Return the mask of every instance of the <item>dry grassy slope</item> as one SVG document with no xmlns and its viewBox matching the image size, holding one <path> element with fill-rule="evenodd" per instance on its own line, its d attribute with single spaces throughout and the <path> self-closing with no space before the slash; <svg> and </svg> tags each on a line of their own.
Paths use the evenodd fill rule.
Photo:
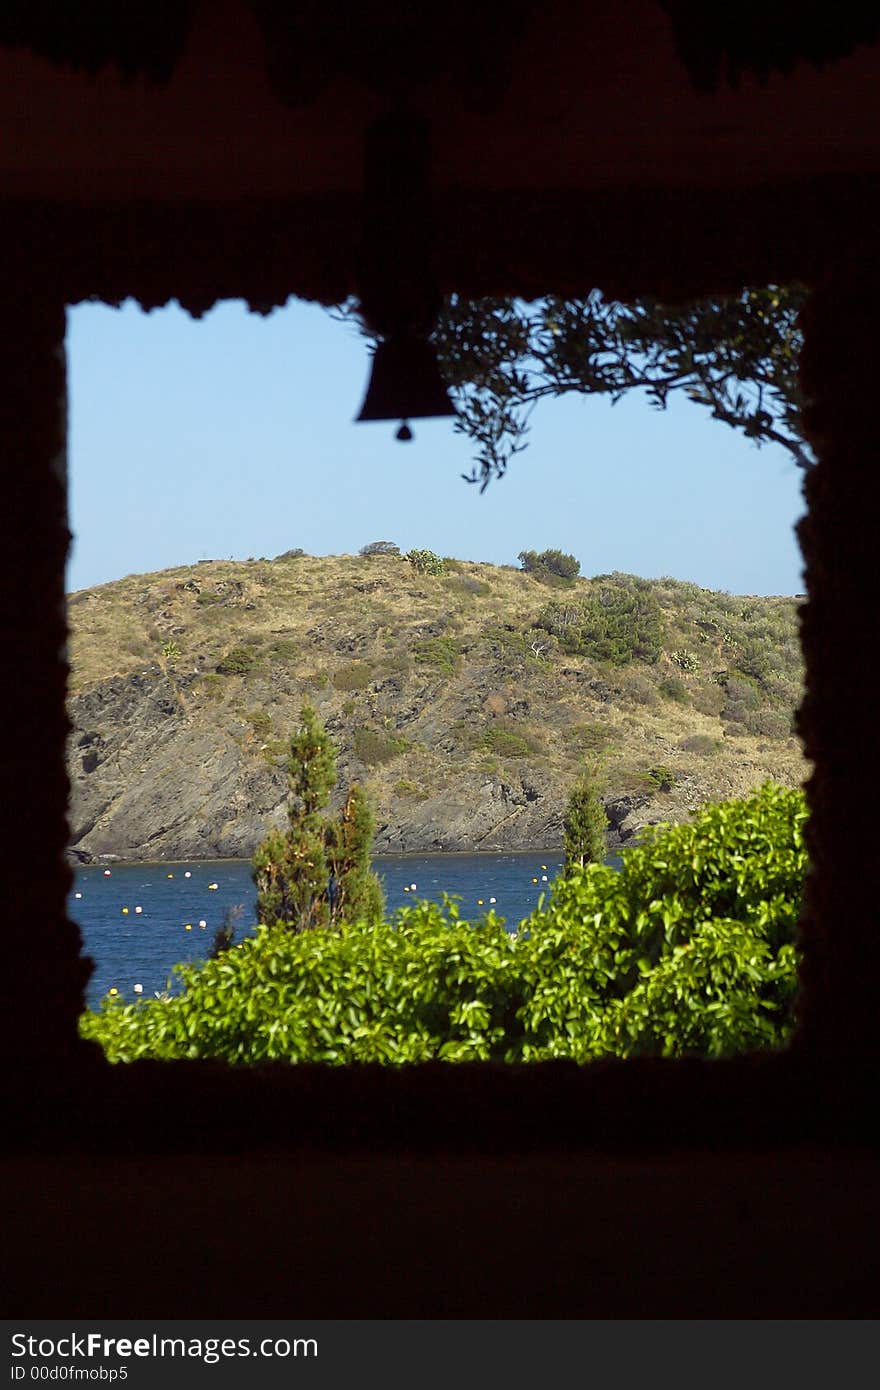
<svg viewBox="0 0 880 1390">
<path fill-rule="evenodd" d="M 578 580 L 572 588 L 555 589 L 514 568 L 453 561 L 444 577 L 418 576 L 404 558 L 340 557 L 211 562 L 129 578 L 70 596 L 71 842 L 78 854 L 142 859 L 249 855 L 270 822 L 283 823 L 285 742 L 305 698 L 314 703 L 340 748 L 341 779 L 363 781 L 377 810 L 377 850 L 553 848 L 560 844 L 565 795 L 584 760 L 602 753 L 611 819 L 624 839 L 648 820 L 681 819 L 703 801 L 746 792 L 768 778 L 797 785 L 807 769 L 788 727 L 801 685 L 794 599 L 734 597 L 663 579 L 649 586 L 663 610 L 663 650 L 658 661 L 617 666 L 567 652 L 535 624 L 549 603 L 595 593 L 600 580 Z M 658 768 L 673 773 L 672 790 L 659 790 Z"/>
</svg>

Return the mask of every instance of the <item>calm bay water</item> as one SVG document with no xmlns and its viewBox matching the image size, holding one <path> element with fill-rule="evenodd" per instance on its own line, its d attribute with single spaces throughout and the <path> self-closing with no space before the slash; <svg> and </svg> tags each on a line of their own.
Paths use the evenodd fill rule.
<svg viewBox="0 0 880 1390">
<path fill-rule="evenodd" d="M 227 909 L 244 906 L 235 938 L 240 941 L 252 928 L 255 897 L 248 860 L 118 865 L 106 876 L 101 865 L 77 870 L 69 904 L 70 915 L 82 929 L 85 951 L 96 964 L 87 991 L 87 1003 L 93 1008 L 113 985 L 125 998 L 135 998 L 134 984 L 140 984 L 145 999 L 167 988 L 174 963 L 206 958 Z M 386 856 L 373 864 L 383 882 L 389 913 L 417 898 L 440 900 L 443 893 L 459 896 L 462 915 L 474 919 L 491 907 L 512 929 L 531 912 L 561 865 L 561 857 L 546 851 L 536 853 L 460 855 Z M 620 863 L 614 856 L 607 863 Z"/>
</svg>

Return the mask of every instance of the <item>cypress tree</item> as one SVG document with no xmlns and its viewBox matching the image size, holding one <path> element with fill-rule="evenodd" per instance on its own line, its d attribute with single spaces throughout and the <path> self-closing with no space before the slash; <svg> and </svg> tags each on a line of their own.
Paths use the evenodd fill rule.
<svg viewBox="0 0 880 1390">
<path fill-rule="evenodd" d="M 338 818 L 323 814 L 336 780 L 336 749 L 312 706 L 306 704 L 301 708 L 300 727 L 291 737 L 288 764 L 289 797 L 287 830 L 271 830 L 257 849 L 252 862 L 252 876 L 257 889 L 257 913 L 259 922 L 268 925 L 284 923 L 297 932 L 329 926 L 344 919 L 379 920 L 385 908 L 380 882 L 369 866 L 374 823 L 371 809 L 359 787 L 352 786 Z"/>
<path fill-rule="evenodd" d="M 606 853 L 606 833 L 608 821 L 600 795 L 602 781 L 598 766 L 594 764 L 586 768 L 584 772 L 571 791 L 563 821 L 565 861 L 562 874 L 567 875 L 589 863 L 595 862 L 602 863 Z"/>
</svg>

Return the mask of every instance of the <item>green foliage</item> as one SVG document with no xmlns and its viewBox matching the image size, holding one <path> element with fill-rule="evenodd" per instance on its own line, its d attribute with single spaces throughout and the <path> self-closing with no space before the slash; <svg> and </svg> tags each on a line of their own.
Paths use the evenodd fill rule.
<svg viewBox="0 0 880 1390">
<path fill-rule="evenodd" d="M 699 658 L 696 653 L 686 649 L 677 649 L 671 653 L 671 659 L 679 668 L 686 672 L 693 674 L 697 673 L 700 668 L 700 663 Z"/>
<path fill-rule="evenodd" d="M 580 563 L 574 555 L 564 553 L 557 549 L 548 549 L 539 553 L 532 551 L 521 551 L 518 556 L 523 570 L 537 578 L 552 577 L 572 582 L 580 573 Z"/>
<path fill-rule="evenodd" d="M 378 766 L 388 762 L 407 750 L 409 746 L 408 741 L 396 737 L 386 731 L 362 727 L 355 731 L 353 745 L 356 756 L 367 766 Z"/>
<path fill-rule="evenodd" d="M 407 552 L 405 557 L 411 564 L 416 573 L 426 575 L 439 576 L 445 574 L 445 567 L 444 560 L 432 551 L 425 549 L 414 549 Z"/>
<path fill-rule="evenodd" d="M 593 764 L 586 769 L 571 791 L 563 820 L 564 865 L 563 874 L 569 874 L 593 862 L 602 863 L 606 853 L 606 832 L 609 824 L 601 797 L 602 779 L 597 765 Z"/>
<path fill-rule="evenodd" d="M 457 429 L 468 436 L 478 451 L 470 478 L 484 489 L 492 478 L 503 476 L 511 458 L 525 448 L 531 412 L 538 400 L 576 391 L 617 401 L 629 392 L 643 389 L 652 405 L 664 409 L 670 395 L 679 392 L 759 445 L 771 441 L 787 449 L 799 467 L 808 468 L 813 460 L 803 436 L 797 368 L 802 339 L 798 315 L 807 297 L 803 286 L 749 287 L 737 294 L 672 307 L 648 298 L 628 303 L 605 301 L 597 290 L 583 299 L 545 298 L 534 302 L 450 297 L 434 330 L 441 366 L 457 407 Z"/>
<path fill-rule="evenodd" d="M 336 751 L 313 707 L 306 702 L 301 708 L 300 727 L 291 737 L 288 769 L 290 788 L 293 800 L 289 808 L 291 822 L 301 816 L 311 821 L 327 803 L 336 780 Z"/>
<path fill-rule="evenodd" d="M 162 649 L 162 655 L 168 662 L 173 662 L 180 658 L 181 654 L 181 649 L 178 643 L 174 639 L 164 642 Z"/>
<path fill-rule="evenodd" d="M 644 776 L 649 785 L 663 792 L 670 792 L 676 783 L 676 775 L 666 765 L 652 766 L 645 772 Z"/>
<path fill-rule="evenodd" d="M 368 664 L 360 662 L 351 662 L 333 672 L 331 677 L 332 683 L 336 689 L 342 692 L 348 692 L 366 689 L 371 684 L 374 678 L 372 669 Z"/>
<path fill-rule="evenodd" d="M 385 540 L 380 540 L 369 543 L 363 546 L 359 552 L 360 556 L 366 558 L 376 556 L 400 556 L 400 548 L 396 543 Z"/>
<path fill-rule="evenodd" d="M 279 638 L 272 643 L 269 650 L 272 655 L 282 660 L 289 660 L 298 657 L 301 649 L 298 643 L 292 639 L 288 638 Z"/>
<path fill-rule="evenodd" d="M 323 1063 L 493 1060 L 515 1062 L 567 1057 L 579 1062 L 612 1055 L 717 1056 L 784 1044 L 791 1036 L 796 986 L 796 924 L 807 863 L 802 834 L 806 811 L 803 795 L 768 785 L 750 799 L 707 807 L 690 825 L 655 829 L 640 848 L 625 851 L 620 872 L 595 863 L 559 876 L 549 898 L 512 934 L 492 912 L 473 924 L 460 919 L 455 901 L 419 902 L 399 912 L 393 922 L 351 920 L 330 930 L 299 935 L 268 926 L 206 964 L 176 967 L 184 992 L 163 1001 L 105 1001 L 99 1012 L 82 1015 L 80 1032 L 103 1046 L 110 1060 L 213 1057 L 249 1064 L 275 1059 Z"/>
<path fill-rule="evenodd" d="M 587 597 L 573 601 L 558 601 L 549 605 L 538 618 L 537 625 L 556 637 L 566 652 L 622 665 L 635 660 L 651 663 L 658 661 L 662 646 L 663 628 L 662 611 L 649 586 L 644 586 L 630 576 L 613 575 L 596 582 Z"/>
<path fill-rule="evenodd" d="M 526 731 L 514 728 L 507 724 L 498 722 L 493 724 L 484 732 L 482 742 L 489 751 L 500 757 L 509 758 L 527 757 L 536 754 L 539 750 L 537 743 Z"/>
<path fill-rule="evenodd" d="M 216 671 L 222 675 L 238 675 L 245 676 L 255 667 L 259 659 L 258 651 L 252 646 L 241 645 L 230 649 L 217 664 Z"/>
<path fill-rule="evenodd" d="M 688 703 L 689 697 L 688 688 L 682 680 L 675 676 L 669 676 L 659 680 L 657 688 L 662 696 L 677 703 Z"/>
<path fill-rule="evenodd" d="M 255 709 L 247 712 L 246 717 L 253 729 L 255 734 L 260 737 L 265 738 L 272 732 L 272 721 L 271 717 L 267 711 L 259 709 Z"/>
<path fill-rule="evenodd" d="M 416 640 L 412 645 L 412 655 L 417 664 L 431 666 L 443 675 L 453 675 L 460 664 L 460 650 L 457 641 L 452 637 L 436 636 Z"/>
<path fill-rule="evenodd" d="M 288 826 L 286 831 L 272 830 L 256 850 L 251 870 L 257 890 L 257 915 L 264 925 L 281 924 L 297 933 L 334 925 L 346 911 L 371 921 L 380 917 L 384 907 L 380 884 L 369 868 L 373 831 L 372 815 L 360 788 L 352 786 L 338 818 L 334 819 L 322 814 L 336 780 L 336 752 L 314 709 L 307 704 L 302 706 L 300 727 L 290 740 Z"/>
</svg>

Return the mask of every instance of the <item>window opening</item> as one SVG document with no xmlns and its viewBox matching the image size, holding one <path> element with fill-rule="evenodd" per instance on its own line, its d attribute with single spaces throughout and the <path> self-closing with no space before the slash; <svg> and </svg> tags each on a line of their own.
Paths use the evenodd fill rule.
<svg viewBox="0 0 880 1390">
<path fill-rule="evenodd" d="M 657 816 L 680 821 L 723 788 L 746 795 L 768 779 L 796 788 L 806 769 L 790 729 L 801 681 L 795 618 L 800 578 L 791 525 L 799 510 L 799 463 L 776 442 L 758 453 L 747 441 L 792 427 L 766 379 L 749 393 L 717 372 L 715 414 L 733 403 L 742 429 L 724 430 L 680 397 L 700 395 L 699 380 L 655 386 L 653 412 L 619 349 L 626 330 L 615 324 L 617 387 L 608 361 L 578 363 L 555 343 L 573 328 L 560 306 L 480 305 L 474 317 L 452 302 L 438 343 L 464 422 L 420 421 L 416 442 L 401 449 L 382 427 L 350 424 L 367 370 L 363 339 L 314 306 L 292 305 L 262 321 L 227 303 L 196 324 L 174 306 L 151 314 L 87 305 L 70 312 L 73 545 L 68 584 L 71 631 L 71 856 L 77 871 L 70 908 L 97 963 L 88 1003 L 115 1011 L 181 990 L 170 966 L 248 941 L 255 914 L 250 858 L 269 828 L 286 826 L 286 750 L 307 702 L 339 751 L 328 813 L 339 814 L 352 783 L 362 785 L 377 818 L 375 843 L 388 913 L 408 908 L 425 989 L 441 997 L 456 981 L 427 966 L 435 911 L 414 904 L 456 892 L 460 919 L 527 918 L 561 869 L 568 799 L 588 772 L 608 818 L 610 865 Z M 443 1057 L 497 1057 L 523 995 L 505 951 L 509 929 L 483 959 L 469 958 Z M 388 1054 L 386 1030 L 351 994 L 352 963 L 343 950 L 329 961 L 360 1057 L 403 1062 L 437 1054 L 436 1038 L 420 1016 L 407 1051 Z M 557 1055 L 554 990 L 535 955 L 527 987 L 547 993 L 547 1018 L 532 1017 L 525 1056 Z M 647 931 L 644 952 L 628 951 L 631 1014 L 644 1009 L 664 947 Z M 318 1045 L 279 1019 L 266 1018 L 276 1055 Z M 799 811 L 784 799 L 752 809 L 765 826 L 799 823 Z M 677 951 L 693 944 L 677 932 L 675 895 L 670 886 L 663 929 Z M 601 379 L 616 408 L 574 390 L 576 368 L 582 384 Z M 527 415 L 545 395 L 528 448 L 503 481 L 499 476 L 526 442 Z M 637 1046 L 663 1051 L 663 1036 L 649 1020 Z M 743 302 L 755 314 L 777 310 L 770 290 Z M 565 978 L 576 987 L 586 967 L 579 941 Z M 323 1059 L 347 1060 L 332 1027 Z M 735 973 L 736 951 L 722 932 L 715 944 Z M 457 927 L 456 949 L 472 952 L 475 934 Z M 157 1055 L 188 1055 L 158 1034 Z M 491 373 L 478 375 L 479 352 L 488 341 Z M 466 489 L 460 473 L 490 487 Z M 587 901 L 570 892 L 570 913 Z"/>
</svg>

